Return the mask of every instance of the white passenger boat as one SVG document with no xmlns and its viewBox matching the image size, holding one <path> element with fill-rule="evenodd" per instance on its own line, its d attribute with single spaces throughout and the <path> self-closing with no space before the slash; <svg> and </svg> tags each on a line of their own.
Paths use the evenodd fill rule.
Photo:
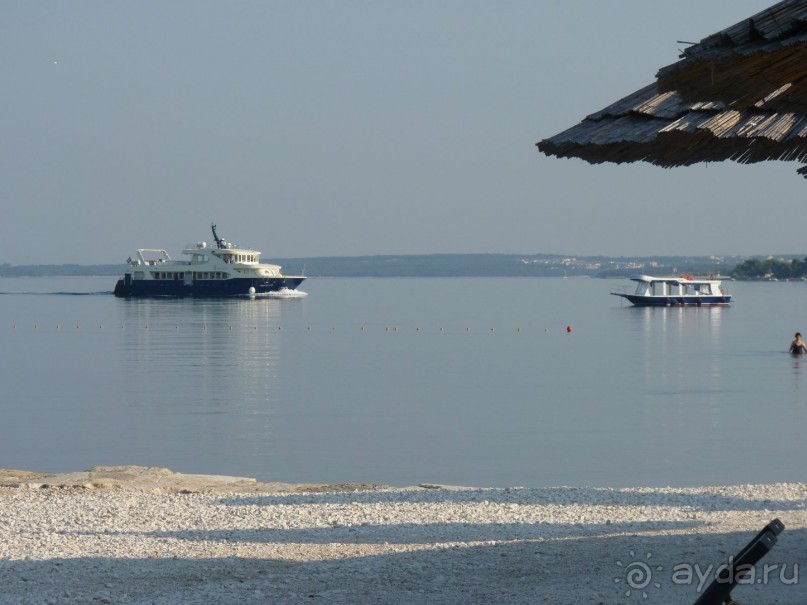
<svg viewBox="0 0 807 605">
<path fill-rule="evenodd" d="M 636 306 L 720 306 L 727 305 L 732 302 L 732 296 L 722 288 L 722 280 L 713 278 L 698 278 L 688 275 L 661 277 L 656 277 L 645 275 L 635 275 L 628 278 L 637 283 L 635 291 L 631 293 L 625 289 L 612 291 L 611 294 L 624 298 Z"/>
<path fill-rule="evenodd" d="M 215 245 L 208 246 L 206 242 L 187 245 L 182 252 L 191 260 L 172 260 L 164 249 L 138 249 L 134 260 L 130 257 L 127 270 L 115 286 L 114 295 L 120 297 L 141 296 L 210 297 L 258 295 L 276 293 L 287 293 L 296 289 L 306 278 L 302 275 L 289 276 L 282 273 L 280 265 L 260 263 L 261 252 L 226 242 L 219 237 L 214 223 L 211 227 Z"/>
</svg>

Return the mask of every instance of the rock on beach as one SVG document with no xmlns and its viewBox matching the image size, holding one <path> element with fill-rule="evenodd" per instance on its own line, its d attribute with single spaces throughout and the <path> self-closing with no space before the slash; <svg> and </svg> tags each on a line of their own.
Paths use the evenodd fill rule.
<svg viewBox="0 0 807 605">
<path fill-rule="evenodd" d="M 302 485 L 261 483 L 249 478 L 180 474 L 167 469 L 136 467 L 96 467 L 87 471 L 54 475 L 27 471 L 0 470 L 0 603 L 81 603 L 240 604 L 245 603 L 422 604 L 651 603 L 660 605 L 694 603 L 720 567 L 770 521 L 777 517 L 787 526 L 773 549 L 755 566 L 755 575 L 734 588 L 733 597 L 744 604 L 804 605 L 807 596 L 807 544 L 807 483 L 686 488 L 469 488 L 432 485 L 398 488 L 373 485 Z"/>
</svg>

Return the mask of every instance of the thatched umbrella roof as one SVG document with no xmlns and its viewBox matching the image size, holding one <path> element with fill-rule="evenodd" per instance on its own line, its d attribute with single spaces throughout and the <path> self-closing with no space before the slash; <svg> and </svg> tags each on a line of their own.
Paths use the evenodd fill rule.
<svg viewBox="0 0 807 605">
<path fill-rule="evenodd" d="M 645 161 L 665 167 L 726 160 L 748 163 L 770 160 L 793 160 L 807 163 L 807 0 L 784 0 L 748 19 L 708 37 L 686 49 L 678 62 L 660 69 L 655 82 L 586 118 L 579 124 L 537 144 L 539 150 L 548 155 L 581 158 L 591 163 Z M 798 171 L 807 176 L 807 165 Z"/>
</svg>

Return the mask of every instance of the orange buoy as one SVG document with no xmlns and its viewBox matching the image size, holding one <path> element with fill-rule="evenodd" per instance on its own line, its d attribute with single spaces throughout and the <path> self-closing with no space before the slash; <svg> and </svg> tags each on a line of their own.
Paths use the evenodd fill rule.
<svg viewBox="0 0 807 605">
<path fill-rule="evenodd" d="M 573 331 L 572 326 L 568 325 L 566 328 L 567 333 L 571 333 Z"/>
</svg>

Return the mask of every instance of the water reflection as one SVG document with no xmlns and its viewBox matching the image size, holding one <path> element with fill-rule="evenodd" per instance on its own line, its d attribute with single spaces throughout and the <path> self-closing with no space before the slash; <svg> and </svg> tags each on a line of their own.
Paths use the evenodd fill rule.
<svg viewBox="0 0 807 605">
<path fill-rule="evenodd" d="M 722 387 L 722 368 L 723 358 L 720 353 L 724 350 L 722 327 L 728 309 L 719 307 L 699 308 L 664 307 L 660 308 L 644 307 L 634 309 L 642 335 L 642 356 L 645 382 L 648 386 L 668 384 L 671 389 L 688 391 L 690 385 L 699 384 L 709 392 L 715 392 Z M 693 358 L 697 358 L 697 364 L 693 364 Z M 698 370 L 693 376 L 693 367 Z"/>
<path fill-rule="evenodd" d="M 649 457 L 658 468 L 676 469 L 680 472 L 703 459 L 716 456 L 718 448 L 727 440 L 726 415 L 731 413 L 729 392 L 732 388 L 730 372 L 726 373 L 726 327 L 730 322 L 730 309 L 718 307 L 684 308 L 680 307 L 630 308 L 632 325 L 640 333 L 636 341 L 642 347 L 635 354 L 641 368 L 634 411 L 640 415 L 643 432 L 647 435 L 645 447 L 655 453 Z M 700 456 L 692 456 L 696 450 Z"/>
<path fill-rule="evenodd" d="M 159 439 L 160 430 L 174 441 L 174 449 L 187 452 L 189 459 L 199 456 L 211 458 L 202 465 L 197 459 L 187 465 L 217 470 L 216 460 L 236 447 L 254 447 L 266 443 L 273 430 L 272 418 L 285 385 L 279 367 L 283 338 L 283 309 L 299 301 L 263 299 L 224 300 L 143 300 L 121 300 L 118 311 L 122 345 L 116 349 L 123 367 L 123 404 L 136 412 L 132 416 L 142 430 Z M 194 447 L 193 440 L 205 440 L 205 448 Z"/>
</svg>

